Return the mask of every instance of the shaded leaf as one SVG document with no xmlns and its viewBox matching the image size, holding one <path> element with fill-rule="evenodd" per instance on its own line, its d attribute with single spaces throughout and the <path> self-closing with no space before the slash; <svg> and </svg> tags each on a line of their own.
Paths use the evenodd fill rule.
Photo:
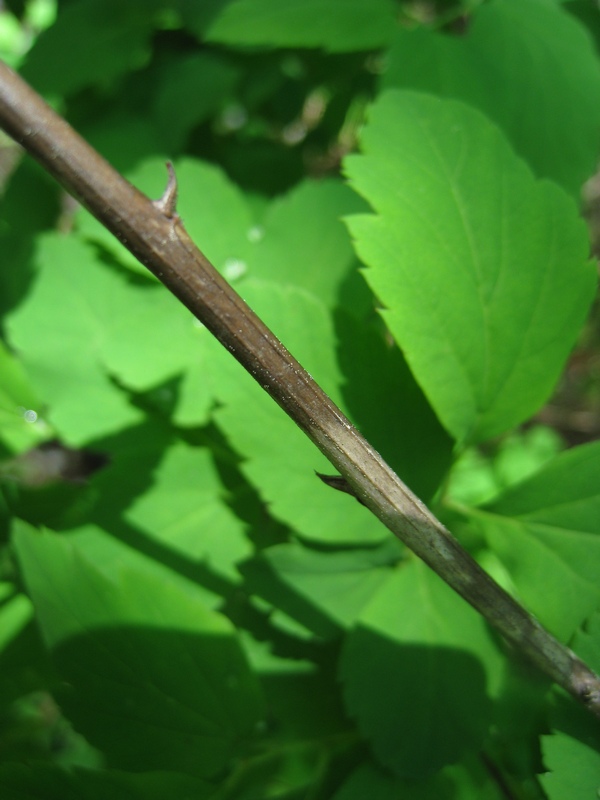
<svg viewBox="0 0 600 800">
<path fill-rule="evenodd" d="M 359 765 L 335 794 L 331 800 L 363 800 L 367 797 L 371 800 L 395 800 L 405 797 L 416 800 L 480 800 L 484 797 L 488 800 L 501 800 L 504 796 L 483 765 L 474 760 L 466 759 L 467 765 L 453 765 L 445 768 L 438 774 L 423 780 L 407 781 L 396 777 L 368 762 Z"/>
<path fill-rule="evenodd" d="M 399 565 L 366 607 L 344 643 L 340 668 L 347 708 L 380 762 L 398 776 L 408 779 L 421 779 L 456 761 L 466 752 L 479 746 L 485 736 L 491 717 L 490 693 L 496 690 L 501 658 L 481 617 L 420 561 L 412 560 Z"/>
<path fill-rule="evenodd" d="M 345 52 L 378 48 L 389 42 L 395 21 L 393 3 L 388 0 L 288 0 L 284 3 L 274 0 L 235 0 L 224 8 L 208 28 L 206 35 L 207 39 L 235 46 L 260 45 L 270 47 L 320 47 L 331 52 Z"/>
<path fill-rule="evenodd" d="M 132 69 L 141 67 L 149 60 L 151 53 L 151 38 L 157 3 L 140 0 L 124 4 L 114 0 L 83 0 L 77 3 L 59 7 L 59 13 L 56 22 L 41 34 L 28 56 L 22 71 L 25 78 L 43 93 L 66 95 L 90 85 L 109 86 L 115 78 Z M 90 40 L 93 36 L 94 46 L 90 48 Z M 69 54 L 69 58 L 64 57 L 65 52 Z"/>
<path fill-rule="evenodd" d="M 13 538 L 22 571 L 46 642 L 67 685 L 60 703 L 78 730 L 105 754 L 111 767 L 140 771 L 160 769 L 178 771 L 204 778 L 217 775 L 230 761 L 240 740 L 251 733 L 262 711 L 259 689 L 247 665 L 232 625 L 221 615 L 205 608 L 191 585 L 167 583 L 150 574 L 123 566 L 109 578 L 97 570 L 65 538 L 19 526 Z"/>
<path fill-rule="evenodd" d="M 91 770 L 79 768 L 64 769 L 54 765 L 29 765 L 5 764 L 0 767 L 0 785 L 10 800 L 105 800 L 109 795 L 112 800 L 179 800 L 192 797 L 196 800 L 208 800 L 215 792 L 215 787 L 201 780 L 175 773 L 153 772 L 135 774 L 110 770 Z"/>
<path fill-rule="evenodd" d="M 157 125 L 170 152 L 176 152 L 182 148 L 190 131 L 197 125 L 219 112 L 229 99 L 239 80 L 239 70 L 229 61 L 222 57 L 209 53 L 200 52 L 182 55 L 167 62 L 159 77 L 159 82 L 154 99 L 153 110 Z"/>
<path fill-rule="evenodd" d="M 582 184 L 594 171 L 598 156 L 598 130 L 600 126 L 600 65 L 591 38 L 583 26 L 557 4 L 542 0 L 493 0 L 478 7 L 466 36 L 453 36 L 431 30 L 399 30 L 389 53 L 389 65 L 383 77 L 384 87 L 406 87 L 462 100 L 479 109 L 500 126 L 518 154 L 525 159 L 537 176 L 554 179 L 578 199 Z"/>
<path fill-rule="evenodd" d="M 435 495 L 451 463 L 453 442 L 439 422 L 408 367 L 397 345 L 388 339 L 377 320 L 360 321 L 341 310 L 335 316 L 336 330 L 338 341 L 338 362 L 344 376 L 341 392 L 348 412 L 363 435 L 377 450 L 409 487 L 421 498 L 427 502 Z"/>
<path fill-rule="evenodd" d="M 589 713 L 566 697 L 561 690 L 556 707 L 552 711 L 550 718 L 552 733 L 541 738 L 544 763 L 549 771 L 541 776 L 540 780 L 550 800 L 569 800 L 573 797 L 593 797 L 600 792 L 600 738 L 597 722 Z M 579 631 L 575 637 L 574 650 L 596 673 L 600 673 L 600 615 L 597 611 L 587 623 L 585 631 Z"/>
</svg>

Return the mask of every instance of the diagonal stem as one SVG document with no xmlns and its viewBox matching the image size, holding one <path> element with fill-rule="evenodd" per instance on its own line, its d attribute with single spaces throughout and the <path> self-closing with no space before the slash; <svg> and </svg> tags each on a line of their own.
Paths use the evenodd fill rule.
<svg viewBox="0 0 600 800">
<path fill-rule="evenodd" d="M 524 655 L 595 714 L 600 717 L 600 679 L 576 655 L 559 642 L 491 578 L 397 476 L 287 350 L 220 275 L 190 239 L 173 207 L 177 189 L 172 171 L 165 196 L 154 203 L 125 180 L 62 119 L 11 68 L 0 62 L 0 125 L 97 218 L 216 336 L 337 468 L 357 497 L 394 533 Z"/>
</svg>

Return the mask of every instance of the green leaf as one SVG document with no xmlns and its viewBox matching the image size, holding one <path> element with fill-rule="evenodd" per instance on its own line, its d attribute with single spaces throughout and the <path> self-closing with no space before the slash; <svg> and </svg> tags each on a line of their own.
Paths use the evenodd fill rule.
<svg viewBox="0 0 600 800">
<path fill-rule="evenodd" d="M 40 403 L 39 399 L 33 390 L 20 363 L 8 350 L 0 340 L 0 438 L 3 444 L 13 452 L 21 452 L 36 445 L 48 432 L 46 427 L 38 421 L 38 416 L 34 409 L 40 409 Z"/>
<path fill-rule="evenodd" d="M 593 798 L 600 794 L 600 738 L 597 721 L 581 707 L 574 704 L 571 698 L 564 697 L 561 692 L 557 706 L 553 709 L 550 720 L 553 729 L 552 734 L 542 737 L 542 750 L 544 762 L 548 772 L 540 776 L 540 780 L 550 800 L 569 800 L 574 797 Z M 586 631 L 577 633 L 574 643 L 575 651 L 596 673 L 600 673 L 600 613 L 595 612 L 586 626 Z"/>
<path fill-rule="evenodd" d="M 196 800 L 206 800 L 215 794 L 215 787 L 201 780 L 175 773 L 151 772 L 137 774 L 108 770 L 93 770 L 78 768 L 64 769 L 58 766 L 37 764 L 29 765 L 5 764 L 0 767 L 0 782 L 6 797 L 12 800 L 105 800 L 109 797 L 113 800 L 179 800 L 192 797 Z"/>
<path fill-rule="evenodd" d="M 315 730 L 322 737 L 328 737 L 348 729 L 348 722 L 338 691 L 332 691 L 330 670 L 312 661 L 281 657 L 273 653 L 273 644 L 257 641 L 244 632 L 243 641 L 253 669 L 259 676 L 264 691 L 269 716 L 275 721 L 273 726 L 283 741 L 296 743 L 313 740 L 318 750 L 322 744 L 314 738 Z M 290 748 L 290 761 L 294 761 L 294 750 Z"/>
<path fill-rule="evenodd" d="M 122 73 L 141 67 L 149 60 L 151 53 L 150 38 L 153 32 L 153 20 L 156 3 L 140 0 L 124 4 L 115 0 L 84 0 L 77 3 L 59 7 L 59 13 L 56 22 L 39 36 L 28 56 L 22 71 L 25 78 L 41 92 L 65 95 L 91 85 L 107 87 Z M 93 49 L 88 46 L 92 37 L 94 42 Z M 69 58 L 64 57 L 65 52 L 69 54 Z"/>
<path fill-rule="evenodd" d="M 205 36 L 209 40 L 235 46 L 259 45 L 270 47 L 319 47 L 332 52 L 345 52 L 378 48 L 388 43 L 395 25 L 395 11 L 393 3 L 388 0 L 286 0 L 285 4 L 276 0 L 235 0 L 224 8 L 208 28 Z"/>
<path fill-rule="evenodd" d="M 398 776 L 409 779 L 421 779 L 456 761 L 467 751 L 480 746 L 491 719 L 490 692 L 495 690 L 500 666 L 500 656 L 481 617 L 420 561 L 412 560 L 400 564 L 361 614 L 354 630 L 348 634 L 343 650 L 340 668 L 347 708 L 380 762 Z"/>
<path fill-rule="evenodd" d="M 153 486 L 125 512 L 125 519 L 155 539 L 180 552 L 192 560 L 202 562 L 206 568 L 231 581 L 240 582 L 235 565 L 250 555 L 252 548 L 244 533 L 243 523 L 231 512 L 222 499 L 222 483 L 208 448 L 192 447 L 180 442 L 167 450 L 154 478 Z"/>
<path fill-rule="evenodd" d="M 332 468 L 328 461 L 251 377 L 215 341 L 213 345 L 209 370 L 214 377 L 214 390 L 222 405 L 215 413 L 215 417 L 230 443 L 245 459 L 241 469 L 269 505 L 270 513 L 309 540 L 353 544 L 382 541 L 388 534 L 377 519 L 354 499 L 328 488 L 315 476 L 315 471 L 327 474 Z M 318 299 L 297 288 L 248 279 L 243 286 L 243 296 L 336 402 L 341 402 L 338 388 L 341 378 L 334 356 L 334 337 L 330 315 Z"/>
<path fill-rule="evenodd" d="M 363 608 L 389 576 L 389 565 L 400 558 L 401 546 L 391 538 L 388 546 L 371 550 L 358 550 L 324 553 L 313 551 L 294 543 L 278 545 L 268 548 L 241 568 L 248 588 L 252 593 L 272 602 L 275 607 L 323 638 L 336 638 L 346 628 L 353 624 Z"/>
<path fill-rule="evenodd" d="M 557 732 L 549 736 L 543 737 L 543 752 L 544 762 L 549 772 L 539 777 L 540 781 L 547 794 L 548 800 L 571 800 L 575 797 L 586 798 L 596 798 L 600 790 L 600 740 L 593 746 L 580 741 L 577 738 L 561 732 Z"/>
<path fill-rule="evenodd" d="M 411 31 L 399 29 L 389 53 L 389 65 L 383 77 L 383 87 L 411 88 L 445 97 L 460 99 L 482 111 L 500 126 L 518 154 L 526 160 L 537 176 L 552 178 L 579 199 L 582 184 L 594 171 L 598 156 L 598 130 L 600 126 L 600 64 L 590 35 L 581 24 L 557 4 L 534 0 L 493 0 L 477 9 L 467 34 L 460 37 L 422 28 Z"/>
<path fill-rule="evenodd" d="M 477 442 L 503 432 L 530 416 L 550 394 L 583 322 L 596 288 L 595 268 L 586 262 L 588 246 L 586 230 L 572 201 L 553 184 L 535 181 L 525 165 L 511 152 L 498 129 L 477 112 L 457 102 L 406 92 L 388 91 L 376 101 L 361 139 L 364 154 L 347 158 L 345 164 L 352 186 L 370 201 L 375 213 L 347 220 L 359 254 L 368 267 L 365 278 L 386 307 L 381 313 L 404 353 L 410 367 L 446 429 L 460 442 Z"/>
<path fill-rule="evenodd" d="M 318 297 L 331 309 L 339 304 L 342 289 L 355 275 L 356 259 L 348 233 L 341 221 L 344 215 L 365 211 L 367 207 L 363 200 L 338 180 L 327 179 L 319 182 L 303 181 L 287 194 L 271 203 L 260 225 L 255 227 L 252 232 L 255 245 L 252 252 L 249 272 L 253 276 L 304 288 Z M 371 307 L 369 292 L 365 291 L 365 306 Z M 362 308 L 352 311 L 360 312 Z"/>
<path fill-rule="evenodd" d="M 568 640 L 572 633 L 600 604 L 600 587 L 597 580 L 600 569 L 600 489 L 598 485 L 600 470 L 600 443 L 592 443 L 562 453 L 532 477 L 508 490 L 495 501 L 481 509 L 468 512 L 480 525 L 489 545 L 500 558 L 510 574 L 523 602 L 561 640 Z"/>
<path fill-rule="evenodd" d="M 105 331 L 104 313 L 127 314 L 132 295 L 117 276 L 96 264 L 91 251 L 72 237 L 49 234 L 40 238 L 36 258 L 39 270 L 36 281 L 26 301 L 9 317 L 7 326 L 11 342 L 17 350 L 36 390 L 49 406 L 48 418 L 64 438 L 72 444 L 81 443 L 91 436 L 118 430 L 140 419 L 141 414 L 129 404 L 127 397 L 110 380 L 103 368 L 100 347 Z"/>
<path fill-rule="evenodd" d="M 418 496 L 427 502 L 438 490 L 451 464 L 453 442 L 441 425 L 412 375 L 399 349 L 382 330 L 378 320 L 360 321 L 340 310 L 335 316 L 338 345 L 338 362 L 345 378 L 341 389 L 346 408 L 360 431 Z"/>
<path fill-rule="evenodd" d="M 177 152 L 185 145 L 186 139 L 192 129 L 220 111 L 231 98 L 240 76 L 239 70 L 232 62 L 212 53 L 200 52 L 174 57 L 167 61 L 159 75 L 159 80 L 153 102 L 153 112 L 156 124 L 169 151 Z"/>
<path fill-rule="evenodd" d="M 10 338 L 41 397 L 49 404 L 48 417 L 64 439 L 75 445 L 121 429 L 141 419 L 141 413 L 129 404 L 128 397 L 111 381 L 112 376 L 132 390 L 146 391 L 180 375 L 175 420 L 182 423 L 206 422 L 212 398 L 203 379 L 202 343 L 210 336 L 164 287 L 152 284 L 133 284 L 98 260 L 96 251 L 73 236 L 65 237 L 54 234 L 40 240 L 37 257 L 39 268 L 37 280 L 27 299 L 7 321 Z"/>
<path fill-rule="evenodd" d="M 445 768 L 434 776 L 416 781 L 408 781 L 395 777 L 367 761 L 356 768 L 332 798 L 332 800 L 363 800 L 367 797 L 371 800 L 397 800 L 405 797 L 411 800 L 475 800 L 502 800 L 505 796 L 483 765 L 472 759 L 465 759 L 467 765 L 453 765 Z"/>
<path fill-rule="evenodd" d="M 0 584 L 0 652 L 5 650 L 10 644 L 13 639 L 20 633 L 30 620 L 32 612 L 30 603 L 27 597 L 22 594 L 18 593 L 13 585 L 2 581 Z"/>
<path fill-rule="evenodd" d="M 250 671 L 232 626 L 225 617 L 205 608 L 192 586 L 166 582 L 153 575 L 124 566 L 109 578 L 94 567 L 66 538 L 20 526 L 13 539 L 27 588 L 32 599 L 42 633 L 66 685 L 61 705 L 78 730 L 107 756 L 109 767 L 134 771 L 163 770 L 178 771 L 206 779 L 219 774 L 234 756 L 239 742 L 252 733 L 261 712 L 261 699 L 256 679 Z"/>
</svg>

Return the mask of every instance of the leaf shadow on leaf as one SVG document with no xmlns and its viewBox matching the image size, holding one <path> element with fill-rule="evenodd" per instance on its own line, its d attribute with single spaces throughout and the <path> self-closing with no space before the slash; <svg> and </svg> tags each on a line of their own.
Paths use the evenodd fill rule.
<svg viewBox="0 0 600 800">
<path fill-rule="evenodd" d="M 542 737 L 542 756 L 547 772 L 539 777 L 544 789 L 552 800 L 569 797 L 591 797 L 598 794 L 600 755 L 600 736 L 598 732 L 598 721 L 581 706 L 576 704 L 561 690 L 557 690 L 554 707 L 550 715 L 551 734 Z"/>
<path fill-rule="evenodd" d="M 102 442 L 95 442 L 94 446 L 101 449 L 103 445 L 113 457 L 111 468 L 98 476 L 95 482 L 96 504 L 88 511 L 87 522 L 98 525 L 109 534 L 135 550 L 213 593 L 225 598 L 235 589 L 235 585 L 204 563 L 189 557 L 148 534 L 126 519 L 126 510 L 154 484 L 154 472 L 159 466 L 167 449 L 176 439 L 172 429 L 158 422 L 155 418 L 149 417 L 142 425 L 130 429 Z"/>
<path fill-rule="evenodd" d="M 148 417 L 142 424 L 128 428 L 110 436 L 91 441 L 85 448 L 107 457 L 109 463 L 105 468 L 97 472 L 87 483 L 78 485 L 63 483 L 54 484 L 40 490 L 23 491 L 13 505 L 13 514 L 33 525 L 44 525 L 58 531 L 66 531 L 85 522 L 94 522 L 100 525 L 111 524 L 120 519 L 122 513 L 136 496 L 143 493 L 152 483 L 152 474 L 173 436 L 172 432 L 158 420 Z"/>
<path fill-rule="evenodd" d="M 556 689 L 555 705 L 550 714 L 550 721 L 553 732 L 560 732 L 590 748 L 600 753 L 600 737 L 597 720 L 584 709 L 581 705 L 573 703 L 572 699 L 564 691 Z"/>
<path fill-rule="evenodd" d="M 272 604 L 279 611 L 287 615 L 296 622 L 304 626 L 319 638 L 326 641 L 337 639 L 343 632 L 342 627 L 314 603 L 287 584 L 267 560 L 259 558 L 255 558 L 244 563 L 240 568 L 242 574 L 250 591 L 255 592 L 264 600 Z"/>
<path fill-rule="evenodd" d="M 108 456 L 110 464 L 98 472 L 84 485 L 56 484 L 40 490 L 22 491 L 12 506 L 13 514 L 33 525 L 41 525 L 63 533 L 76 532 L 82 526 L 97 526 L 107 538 L 111 538 L 162 566 L 222 597 L 230 595 L 236 586 L 206 565 L 179 552 L 127 521 L 125 512 L 136 500 L 150 490 L 154 483 L 154 476 L 168 448 L 175 440 L 176 433 L 165 422 L 153 415 L 148 415 L 143 423 L 90 443 L 89 448 Z"/>
<path fill-rule="evenodd" d="M 486 690 L 486 676 L 483 666 L 472 654 L 455 648 L 398 643 L 364 626 L 353 629 L 344 646 L 342 673 L 345 700 L 349 712 L 356 720 L 360 731 L 369 740 L 377 759 L 399 777 L 414 780 L 426 778 L 448 764 L 455 763 L 465 752 L 479 749 L 486 734 L 492 714 L 492 704 Z"/>
<path fill-rule="evenodd" d="M 134 771 L 167 770 L 205 778 L 221 775 L 235 754 L 240 754 L 246 741 L 254 732 L 262 712 L 257 685 L 242 658 L 237 640 L 230 636 L 203 634 L 136 626 L 124 626 L 112 628 L 97 628 L 59 643 L 53 650 L 53 659 L 64 681 L 56 697 L 79 733 L 103 752 L 109 767 Z"/>
<path fill-rule="evenodd" d="M 337 356 L 345 381 L 341 389 L 348 410 L 361 432 L 417 495 L 427 502 L 433 497 L 451 464 L 453 441 L 442 427 L 409 369 L 399 348 L 393 343 L 385 341 L 383 332 L 372 325 L 361 324 L 353 316 L 339 310 L 334 317 L 338 342 Z"/>
<path fill-rule="evenodd" d="M 34 266 L 35 238 L 41 231 L 54 227 L 60 211 L 58 190 L 52 181 L 35 162 L 24 159 L 16 169 L 4 191 L 0 208 L 0 251 L 2 255 L 3 268 L 0 272 L 0 318 L 22 302 L 31 288 L 35 273 Z M 30 202 L 32 197 L 36 199 L 35 203 Z"/>
<path fill-rule="evenodd" d="M 225 503 L 237 517 L 245 523 L 247 536 L 258 550 L 280 543 L 288 541 L 292 533 L 291 529 L 282 522 L 272 517 L 268 512 L 267 504 L 262 500 L 257 489 L 245 476 L 240 468 L 244 460 L 233 447 L 220 428 L 212 422 L 204 428 L 182 433 L 182 438 L 191 444 L 195 444 L 201 441 L 208 444 L 213 455 L 215 468 L 219 475 L 226 493 L 223 499 Z"/>
</svg>

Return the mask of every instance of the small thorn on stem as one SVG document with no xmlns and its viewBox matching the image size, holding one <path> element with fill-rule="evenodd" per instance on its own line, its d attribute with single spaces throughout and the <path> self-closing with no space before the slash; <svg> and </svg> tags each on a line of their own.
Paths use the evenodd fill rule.
<svg viewBox="0 0 600 800">
<path fill-rule="evenodd" d="M 153 205 L 168 218 L 172 219 L 177 216 L 176 209 L 178 190 L 178 186 L 174 168 L 171 162 L 167 160 L 166 165 L 168 172 L 168 181 L 164 193 L 160 199 L 153 201 Z"/>
<path fill-rule="evenodd" d="M 352 495 L 360 503 L 364 505 L 363 501 L 358 497 L 353 489 L 346 480 L 346 479 L 341 476 L 332 476 L 326 475 L 316 472 L 317 477 L 327 485 L 339 491 Z"/>
</svg>

